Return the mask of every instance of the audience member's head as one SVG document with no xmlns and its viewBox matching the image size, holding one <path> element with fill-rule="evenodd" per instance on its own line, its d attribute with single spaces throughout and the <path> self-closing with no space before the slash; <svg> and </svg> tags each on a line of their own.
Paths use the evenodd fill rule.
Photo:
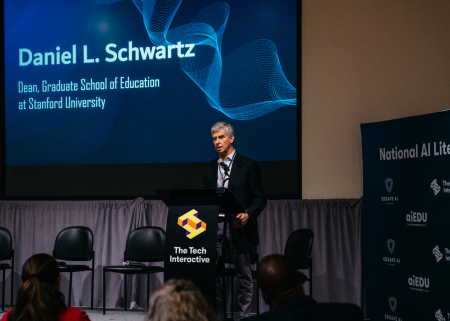
<svg viewBox="0 0 450 321">
<path fill-rule="evenodd" d="M 271 307 L 275 309 L 283 302 L 293 297 L 301 295 L 305 295 L 303 288 L 303 284 L 306 278 L 304 274 L 299 271 L 295 265 L 294 262 L 282 255 L 274 254 L 265 257 L 260 262 L 257 271 L 257 280 L 262 292 L 262 296 L 265 302 Z"/>
<path fill-rule="evenodd" d="M 23 265 L 21 278 L 23 283 L 19 290 L 16 303 L 12 309 L 8 317 L 8 321 L 30 320 L 37 321 L 57 321 L 59 313 L 67 308 L 64 301 L 64 295 L 59 291 L 60 287 L 60 280 L 59 266 L 57 262 L 51 255 L 43 254 L 36 254 L 29 258 Z"/>
<path fill-rule="evenodd" d="M 152 295 L 149 302 L 149 306 L 147 316 L 148 320 L 153 321 L 212 321 L 217 320 L 217 315 L 213 308 L 208 304 L 199 290 L 191 281 L 180 279 L 178 280 L 172 279 L 159 286 Z"/>
</svg>

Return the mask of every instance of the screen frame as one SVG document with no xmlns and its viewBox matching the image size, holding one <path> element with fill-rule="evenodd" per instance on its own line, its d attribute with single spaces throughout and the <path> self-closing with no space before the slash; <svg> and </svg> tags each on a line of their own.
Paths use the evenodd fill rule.
<svg viewBox="0 0 450 321">
<path fill-rule="evenodd" d="M 127 195 L 81 195 L 61 196 L 57 195 L 17 196 L 8 196 L 6 183 L 7 177 L 6 165 L 5 118 L 5 108 L 6 104 L 5 95 L 5 86 L 6 82 L 5 75 L 5 35 L 4 0 L 0 0 L 1 6 L 1 12 L 0 16 L 1 22 L 1 39 L 0 43 L 1 47 L 1 72 L 3 76 L 3 86 L 0 86 L 0 93 L 2 94 L 0 118 L 2 129 L 0 133 L 0 200 L 104 200 L 127 199 L 134 199 L 140 197 L 147 199 L 161 199 L 156 195 L 152 194 L 144 195 L 139 194 Z M 296 21 L 297 29 L 296 45 L 297 53 L 296 62 L 297 68 L 297 104 L 296 108 L 297 122 L 297 158 L 296 162 L 297 168 L 296 173 L 297 179 L 296 183 L 297 193 L 291 194 L 266 194 L 268 199 L 302 199 L 302 109 L 302 85 L 301 81 L 302 69 L 302 1 L 297 1 L 297 17 Z M 92 165 L 76 165 L 79 167 Z M 142 165 L 140 164 L 129 164 L 132 165 Z M 95 166 L 104 166 L 102 165 L 93 165 Z"/>
</svg>

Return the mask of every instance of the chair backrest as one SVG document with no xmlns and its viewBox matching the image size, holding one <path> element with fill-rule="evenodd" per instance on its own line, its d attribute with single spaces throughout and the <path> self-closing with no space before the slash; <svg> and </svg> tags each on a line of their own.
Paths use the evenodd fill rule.
<svg viewBox="0 0 450 321">
<path fill-rule="evenodd" d="M 286 243 L 285 248 L 284 255 L 294 261 L 298 269 L 309 269 L 310 265 L 311 254 L 314 236 L 313 230 L 309 229 L 300 229 L 293 232 L 289 237 Z"/>
<path fill-rule="evenodd" d="M 250 263 L 253 264 L 258 263 L 259 260 L 258 259 L 257 246 L 252 246 L 250 252 Z M 227 246 L 225 250 L 225 254 L 224 257 L 225 263 L 229 264 L 233 264 L 234 262 L 232 257 L 231 250 L 229 246 Z"/>
<path fill-rule="evenodd" d="M 10 233 L 7 229 L 0 227 L 0 260 L 10 260 L 12 257 L 12 238 Z"/>
<path fill-rule="evenodd" d="M 87 227 L 79 226 L 75 226 L 66 228 L 59 232 L 56 238 L 53 253 L 53 257 L 57 259 L 63 260 L 76 261 L 90 261 L 93 257 L 93 235 L 92 231 Z"/>
<path fill-rule="evenodd" d="M 150 262 L 156 262 L 163 261 L 164 259 L 165 240 L 166 236 L 164 230 L 158 227 L 147 226 L 149 227 L 141 227 L 132 231 L 128 237 L 126 246 L 125 257 L 124 256 L 125 261 Z"/>
</svg>

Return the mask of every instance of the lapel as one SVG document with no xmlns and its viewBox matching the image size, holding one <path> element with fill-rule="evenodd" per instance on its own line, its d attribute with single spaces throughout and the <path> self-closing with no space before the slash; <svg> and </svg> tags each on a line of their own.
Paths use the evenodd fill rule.
<svg viewBox="0 0 450 321">
<path fill-rule="evenodd" d="M 212 180 L 211 186 L 212 185 L 213 187 L 211 188 L 215 188 L 217 187 L 218 173 L 218 167 L 217 162 L 218 158 L 216 158 L 210 169 L 210 173 Z"/>
<path fill-rule="evenodd" d="M 238 175 L 241 168 L 241 163 L 242 157 L 236 152 L 234 160 L 232 165 L 230 178 L 228 188 L 230 190 L 232 190 L 233 187 Z"/>
</svg>

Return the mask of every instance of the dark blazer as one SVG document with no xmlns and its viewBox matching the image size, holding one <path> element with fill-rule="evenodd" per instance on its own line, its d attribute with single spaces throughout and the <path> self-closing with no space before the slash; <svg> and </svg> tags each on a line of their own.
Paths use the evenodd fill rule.
<svg viewBox="0 0 450 321">
<path fill-rule="evenodd" d="M 290 299 L 282 303 L 277 309 L 252 317 L 244 319 L 250 321 L 268 321 L 272 320 L 279 321 L 357 321 L 363 321 L 363 315 L 361 310 L 357 305 L 346 303 L 318 303 L 309 296 L 305 296 L 301 295 Z"/>
<path fill-rule="evenodd" d="M 232 165 L 230 178 L 228 188 L 240 204 L 248 213 L 250 218 L 246 224 L 240 228 L 234 228 L 234 223 L 238 213 L 228 213 L 230 220 L 230 231 L 233 239 L 237 246 L 242 247 L 249 247 L 258 245 L 259 241 L 257 223 L 257 218 L 266 205 L 267 201 L 263 189 L 259 167 L 255 161 L 249 158 L 242 156 L 236 152 Z M 205 165 L 201 183 L 201 188 L 217 188 L 218 170 L 217 158 Z"/>
</svg>

